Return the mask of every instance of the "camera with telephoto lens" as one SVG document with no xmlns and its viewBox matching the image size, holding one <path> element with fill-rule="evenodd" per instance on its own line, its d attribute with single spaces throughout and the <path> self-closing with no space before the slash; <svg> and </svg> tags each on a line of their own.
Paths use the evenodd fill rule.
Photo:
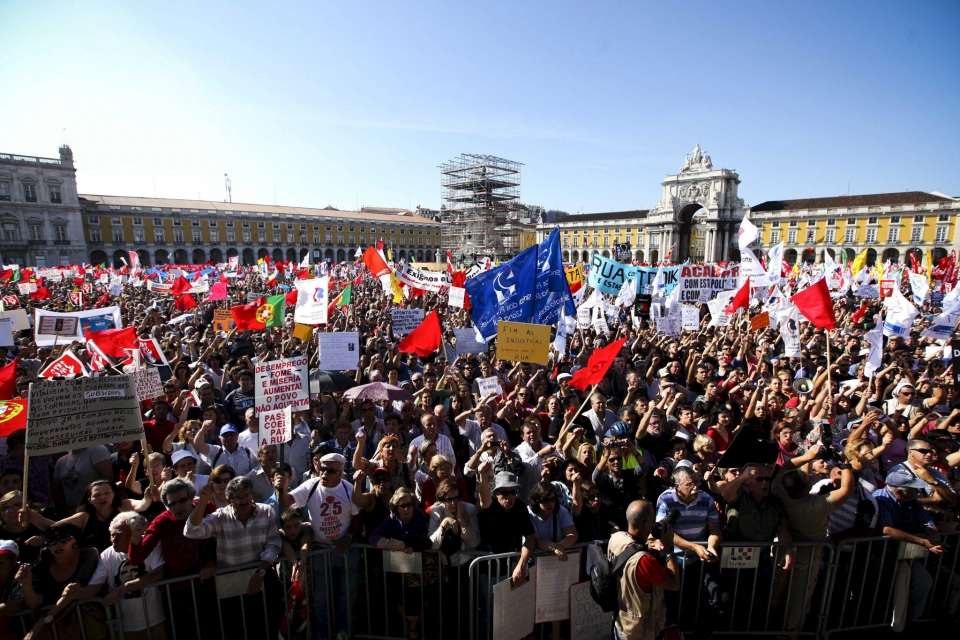
<svg viewBox="0 0 960 640">
<path fill-rule="evenodd" d="M 651 530 L 651 535 L 654 539 L 659 540 L 661 539 L 663 531 L 663 523 L 666 522 L 672 526 L 678 521 L 681 515 L 680 509 L 671 508 L 666 516 L 654 524 Z"/>
<path fill-rule="evenodd" d="M 820 450 L 818 455 L 818 459 L 826 461 L 830 461 L 841 464 L 847 461 L 844 453 L 836 448 L 834 444 L 834 435 L 833 425 L 823 419 L 820 426 Z"/>
</svg>

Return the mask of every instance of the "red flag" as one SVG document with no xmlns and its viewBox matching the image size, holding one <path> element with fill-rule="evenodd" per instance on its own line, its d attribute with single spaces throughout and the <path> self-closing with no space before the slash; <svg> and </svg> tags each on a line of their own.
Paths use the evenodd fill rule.
<svg viewBox="0 0 960 640">
<path fill-rule="evenodd" d="M 11 279 L 13 275 L 13 269 L 4 269 L 0 271 L 0 281 L 3 281 Z"/>
<path fill-rule="evenodd" d="M 96 308 L 109 303 L 109 293 L 104 293 L 96 302 L 93 307 Z"/>
<path fill-rule="evenodd" d="M 299 290 L 296 288 L 289 292 L 285 294 L 285 305 L 296 305 L 297 303 Z"/>
<path fill-rule="evenodd" d="M 376 243 L 376 250 L 383 250 L 385 245 L 383 240 L 378 240 Z"/>
<path fill-rule="evenodd" d="M 52 297 L 48 288 L 46 287 L 38 287 L 36 291 L 29 294 L 31 299 L 36 300 L 44 300 L 49 299 Z"/>
<path fill-rule="evenodd" d="M 733 313 L 740 308 L 749 309 L 750 285 L 750 278 L 748 276 L 742 288 L 737 292 L 725 310 L 728 315 Z"/>
<path fill-rule="evenodd" d="M 464 288 L 466 277 L 466 272 L 463 270 L 458 270 L 452 274 L 452 286 Z M 471 305 L 468 292 L 464 291 L 464 309 L 470 309 Z"/>
<path fill-rule="evenodd" d="M 84 334 L 87 344 L 92 343 L 104 354 L 115 358 L 126 359 L 130 357 L 130 351 L 138 350 L 138 341 L 135 327 L 127 327 L 125 328 L 88 332 Z"/>
<path fill-rule="evenodd" d="M 805 317 L 819 329 L 833 329 L 837 326 L 832 302 L 825 277 L 804 290 L 794 295 L 791 300 Z"/>
<path fill-rule="evenodd" d="M 83 285 L 84 283 L 84 278 L 80 277 L 76 277 L 72 280 L 74 280 L 74 284 L 77 286 Z"/>
<path fill-rule="evenodd" d="M 0 401 L 0 437 L 6 437 L 18 430 L 26 429 L 26 424 L 28 401 L 25 399 L 13 400 Z"/>
<path fill-rule="evenodd" d="M 266 328 L 265 324 L 257 319 L 257 311 L 261 305 L 265 304 L 265 298 L 261 298 L 248 304 L 231 307 L 230 310 L 238 331 L 249 330 L 261 330 Z"/>
<path fill-rule="evenodd" d="M 43 378 L 64 377 L 70 375 L 75 375 L 86 376 L 86 367 L 73 352 L 68 350 L 36 375 Z"/>
<path fill-rule="evenodd" d="M 373 276 L 377 278 L 390 273 L 390 268 L 374 247 L 369 247 L 362 256 L 362 260 Z"/>
<path fill-rule="evenodd" d="M 302 269 L 297 272 L 297 278 L 300 279 L 309 279 L 310 277 L 310 273 L 309 269 Z"/>
<path fill-rule="evenodd" d="M 15 383 L 16 379 L 16 371 L 18 363 L 18 358 L 15 358 L 11 363 L 0 368 L 0 400 L 9 400 L 15 395 L 16 389 Z"/>
<path fill-rule="evenodd" d="M 227 299 L 227 285 L 222 282 L 217 282 L 211 286 L 209 295 L 205 302 L 217 301 Z"/>
<path fill-rule="evenodd" d="M 432 310 L 421 323 L 421 324 L 403 339 L 397 347 L 398 351 L 406 353 L 415 353 L 421 357 L 427 357 L 440 347 L 442 336 L 442 332 L 437 310 Z"/>
<path fill-rule="evenodd" d="M 19 300 L 16 296 L 10 295 L 12 296 L 3 296 L 3 301 L 4 305 L 9 306 L 19 306 Z"/>
<path fill-rule="evenodd" d="M 265 286 L 271 287 L 277 285 L 276 272 L 272 277 L 265 281 Z"/>
<path fill-rule="evenodd" d="M 447 251 L 449 252 L 446 252 L 447 260 L 447 269 L 449 273 L 453 274 L 452 257 L 451 252 Z"/>
<path fill-rule="evenodd" d="M 166 357 L 156 339 L 151 337 L 146 339 L 138 339 L 138 347 L 140 352 L 141 360 L 147 363 L 155 366 L 166 365 L 168 364 Z"/>
<path fill-rule="evenodd" d="M 184 312 L 199 305 L 193 296 L 189 294 L 184 294 L 176 298 L 175 305 L 178 311 Z"/>
<path fill-rule="evenodd" d="M 852 315 L 852 322 L 856 323 L 860 321 L 868 310 L 870 305 L 865 303 Z"/>
<path fill-rule="evenodd" d="M 593 351 L 590 356 L 587 366 L 575 371 L 570 384 L 581 391 L 585 390 L 588 386 L 597 384 L 603 379 L 615 358 L 620 352 L 627 339 L 623 338 L 607 346 Z"/>
<path fill-rule="evenodd" d="M 184 277 L 182 274 L 177 279 L 172 285 L 171 294 L 177 296 L 188 292 L 191 290 L 192 286 Z"/>
</svg>

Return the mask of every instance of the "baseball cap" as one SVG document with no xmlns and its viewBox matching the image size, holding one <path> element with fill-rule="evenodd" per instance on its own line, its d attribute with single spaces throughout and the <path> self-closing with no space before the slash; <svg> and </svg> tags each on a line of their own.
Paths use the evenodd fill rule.
<svg viewBox="0 0 960 640">
<path fill-rule="evenodd" d="M 18 559 L 19 556 L 19 549 L 17 543 L 11 540 L 0 540 L 0 554 L 11 554 Z"/>
<path fill-rule="evenodd" d="M 176 467 L 177 464 L 182 460 L 186 458 L 193 458 L 195 461 L 197 458 L 194 454 L 189 451 L 185 450 L 178 450 L 172 454 L 171 458 L 172 462 L 172 466 Z"/>
<path fill-rule="evenodd" d="M 219 434 L 222 436 L 227 433 L 238 433 L 238 429 L 232 424 L 229 423 L 220 428 Z"/>
<path fill-rule="evenodd" d="M 377 467 L 370 475 L 371 479 L 377 476 L 377 475 L 381 475 L 385 474 L 389 476 L 391 472 L 385 467 Z"/>
<path fill-rule="evenodd" d="M 906 469 L 900 466 L 889 473 L 886 477 L 885 482 L 888 487 L 899 488 L 913 488 L 922 490 L 927 487 L 927 483 Z"/>
</svg>

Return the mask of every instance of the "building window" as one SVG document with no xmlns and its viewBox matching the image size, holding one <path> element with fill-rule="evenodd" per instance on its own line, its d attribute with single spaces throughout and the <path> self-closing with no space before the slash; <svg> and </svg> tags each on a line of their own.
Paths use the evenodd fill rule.
<svg viewBox="0 0 960 640">
<path fill-rule="evenodd" d="M 836 229 L 832 228 L 828 228 L 825 232 L 825 236 L 824 243 L 831 244 L 835 242 L 835 237 Z"/>
<path fill-rule="evenodd" d="M 133 224 L 138 226 L 142 226 L 143 222 L 142 218 L 137 217 L 133 217 Z"/>
<path fill-rule="evenodd" d="M 300 243 L 302 245 L 307 245 L 308 243 L 307 239 L 308 237 L 306 233 L 301 233 L 299 237 Z"/>
<path fill-rule="evenodd" d="M 796 220 L 792 220 L 790 221 L 789 222 L 789 227 L 797 227 L 798 225 L 798 221 Z"/>
<path fill-rule="evenodd" d="M 291 245 L 294 241 L 294 233 L 290 230 L 288 229 L 286 236 L 287 238 L 287 243 Z"/>
<path fill-rule="evenodd" d="M 806 243 L 810 244 L 815 242 L 816 229 L 814 228 L 812 229 L 808 229 L 806 235 Z"/>
<path fill-rule="evenodd" d="M 182 230 L 176 229 L 178 230 L 174 230 L 174 244 L 182 245 L 184 243 L 183 234 Z"/>
<path fill-rule="evenodd" d="M 235 231 L 231 229 L 228 229 L 226 233 L 226 242 L 232 244 L 236 242 L 236 240 Z"/>
<path fill-rule="evenodd" d="M 69 239 L 67 232 L 67 225 L 54 225 L 55 237 L 56 241 L 65 241 Z"/>
<path fill-rule="evenodd" d="M 845 234 L 845 243 L 855 243 L 856 233 L 856 228 L 847 228 Z"/>
<path fill-rule="evenodd" d="M 49 189 L 50 203 L 61 203 L 61 194 L 59 186 L 50 186 Z"/>
<path fill-rule="evenodd" d="M 118 225 L 122 224 L 121 223 L 121 219 L 118 217 L 115 217 L 111 218 L 111 224 Z"/>
<path fill-rule="evenodd" d="M 892 226 L 888 228 L 888 242 L 891 243 L 899 242 L 900 231 L 900 227 L 896 226 Z"/>
<path fill-rule="evenodd" d="M 872 244 L 876 242 L 877 230 L 874 228 L 867 228 L 866 241 L 867 244 Z"/>
<path fill-rule="evenodd" d="M 88 219 L 88 223 L 91 224 L 99 224 L 99 217 L 97 216 L 89 216 Z"/>
<path fill-rule="evenodd" d="M 242 224 L 242 228 L 249 228 L 250 226 L 250 225 L 249 221 L 243 221 Z"/>
<path fill-rule="evenodd" d="M 26 202 L 37 202 L 36 186 L 32 184 L 24 184 L 24 196 Z"/>
<path fill-rule="evenodd" d="M 258 239 L 260 244 L 262 244 L 266 243 L 266 236 L 265 231 L 261 230 L 259 231 L 258 232 Z"/>
<path fill-rule="evenodd" d="M 918 216 L 914 216 L 913 221 L 916 223 L 923 223 L 924 221 L 924 216 L 920 215 L 916 215 Z"/>
<path fill-rule="evenodd" d="M 942 226 L 938 226 L 936 230 L 935 243 L 942 243 L 947 241 L 948 231 L 948 227 Z"/>
<path fill-rule="evenodd" d="M 90 238 L 91 242 L 95 242 L 98 243 L 102 242 L 101 232 L 99 228 L 90 229 Z"/>
<path fill-rule="evenodd" d="M 216 229 L 212 229 L 209 231 L 210 243 L 213 244 L 219 244 L 219 231 Z"/>
<path fill-rule="evenodd" d="M 827 220 L 827 226 L 835 226 L 836 224 L 836 219 L 831 218 Z"/>
<path fill-rule="evenodd" d="M 780 229 L 771 229 L 770 244 L 779 244 L 780 240 Z"/>
<path fill-rule="evenodd" d="M 319 245 L 320 243 L 320 232 L 315 230 L 313 236 L 313 244 L 315 245 Z"/>
<path fill-rule="evenodd" d="M 135 243 L 142 244 L 145 242 L 143 229 L 134 229 L 134 239 Z"/>
<path fill-rule="evenodd" d="M 7 201 L 11 200 L 10 187 L 10 181 L 0 181 L 0 200 Z"/>
<path fill-rule="evenodd" d="M 877 224 L 878 222 L 878 217 L 869 217 L 868 220 L 868 224 Z"/>
<path fill-rule="evenodd" d="M 155 229 L 155 244 L 165 244 L 165 237 L 163 229 Z"/>
<path fill-rule="evenodd" d="M 914 243 L 920 242 L 922 239 L 923 228 L 918 226 L 914 226 L 911 231 L 911 242 Z"/>
<path fill-rule="evenodd" d="M 856 219 L 854 218 L 848 218 L 847 221 L 847 225 L 856 225 Z"/>
<path fill-rule="evenodd" d="M 229 220 L 227 221 L 226 222 L 226 227 L 229 228 L 234 228 L 234 221 L 230 220 Z"/>
<path fill-rule="evenodd" d="M 199 227 L 200 225 L 200 221 L 198 220 L 192 220 L 191 222 L 191 226 L 194 227 Z"/>
<path fill-rule="evenodd" d="M 898 224 L 902 221 L 901 220 L 900 216 L 892 216 L 890 219 L 890 223 L 893 224 Z"/>
<path fill-rule="evenodd" d="M 788 244 L 796 244 L 797 240 L 797 230 L 793 229 L 792 229 L 788 231 Z"/>
<path fill-rule="evenodd" d="M 939 214 L 938 217 L 938 222 L 949 222 L 949 214 Z"/>
<path fill-rule="evenodd" d="M 243 228 L 242 233 L 243 242 L 247 244 L 251 244 L 251 233 L 248 229 L 244 229 Z"/>
<path fill-rule="evenodd" d="M 260 229 L 265 229 L 265 224 L 263 221 L 259 221 L 258 224 L 257 228 Z"/>
<path fill-rule="evenodd" d="M 344 234 L 342 228 L 343 227 L 338 227 L 337 236 L 337 241 L 339 245 L 343 245 L 344 243 Z"/>
<path fill-rule="evenodd" d="M 158 218 L 154 218 L 153 221 L 153 225 L 156 226 L 162 226 L 162 219 Z"/>
<path fill-rule="evenodd" d="M 279 223 L 275 222 L 271 225 L 274 230 L 278 230 L 280 227 Z"/>
<path fill-rule="evenodd" d="M 112 230 L 113 234 L 113 239 L 114 243 L 124 243 L 124 234 L 122 228 L 115 228 Z"/>
<path fill-rule="evenodd" d="M 30 227 L 31 240 L 43 240 L 42 225 L 38 224 L 31 224 Z"/>
<path fill-rule="evenodd" d="M 181 227 L 182 225 L 182 221 L 177 219 L 176 219 L 172 221 L 172 225 L 175 227 Z"/>
</svg>

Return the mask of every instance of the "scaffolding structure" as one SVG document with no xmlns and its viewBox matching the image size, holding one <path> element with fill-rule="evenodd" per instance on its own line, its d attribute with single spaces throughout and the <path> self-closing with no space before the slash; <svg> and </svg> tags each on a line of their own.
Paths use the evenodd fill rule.
<svg viewBox="0 0 960 640">
<path fill-rule="evenodd" d="M 470 262 L 487 257 L 500 261 L 511 258 L 519 252 L 519 230 L 509 222 L 519 210 L 521 163 L 489 155 L 473 154 L 462 154 L 440 166 L 443 207 L 441 213 L 441 245 L 444 252 L 450 251 L 456 261 Z"/>
</svg>

